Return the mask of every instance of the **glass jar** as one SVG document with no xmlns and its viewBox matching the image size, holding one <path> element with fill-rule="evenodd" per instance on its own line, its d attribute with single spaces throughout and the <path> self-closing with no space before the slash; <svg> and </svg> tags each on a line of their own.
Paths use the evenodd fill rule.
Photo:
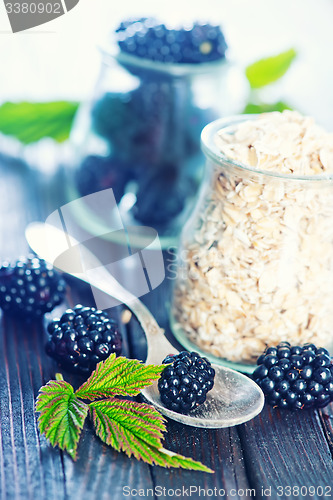
<svg viewBox="0 0 333 500">
<path fill-rule="evenodd" d="M 302 177 L 257 170 L 227 158 L 219 150 L 215 142 L 217 131 L 232 132 L 239 123 L 256 117 L 252 115 L 218 120 L 205 127 L 202 134 L 202 147 L 207 159 L 205 179 L 196 208 L 183 230 L 178 255 L 178 270 L 173 293 L 171 324 L 175 335 L 185 347 L 205 352 L 214 362 L 235 367 L 246 372 L 253 372 L 255 359 L 261 354 L 267 345 L 276 345 L 283 340 L 295 345 L 312 342 L 318 346 L 332 348 L 333 303 L 333 176 L 328 174 Z"/>
<path fill-rule="evenodd" d="M 232 65 L 224 59 L 217 62 L 194 64 L 163 63 L 149 60 L 119 52 L 103 51 L 102 67 L 93 97 L 90 102 L 84 104 L 79 111 L 71 138 L 75 160 L 69 185 L 69 198 L 73 200 L 106 188 L 113 188 L 124 225 L 147 225 L 157 229 L 163 247 L 174 245 L 180 231 L 189 214 L 191 203 L 195 196 L 203 174 L 204 160 L 200 148 L 200 134 L 203 127 L 217 117 L 230 112 L 240 99 L 227 89 L 228 79 Z M 78 213 L 78 220 L 94 233 L 95 217 L 82 205 L 82 213 Z M 234 82 L 235 73 L 231 71 Z"/>
</svg>

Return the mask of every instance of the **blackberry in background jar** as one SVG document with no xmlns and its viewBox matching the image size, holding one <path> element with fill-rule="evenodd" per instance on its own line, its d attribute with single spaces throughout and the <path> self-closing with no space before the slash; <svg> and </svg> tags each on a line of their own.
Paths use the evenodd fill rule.
<svg viewBox="0 0 333 500">
<path fill-rule="evenodd" d="M 72 136 L 72 143 L 75 148 L 75 159 L 79 158 L 74 177 L 75 189 L 70 191 L 70 198 L 100 189 L 113 188 L 124 225 L 148 225 L 157 229 L 162 240 L 164 236 L 177 238 L 180 230 L 186 219 L 202 178 L 204 162 L 200 149 L 200 134 L 203 127 L 218 116 L 235 112 L 231 105 L 232 99 L 225 95 L 225 82 L 230 66 L 226 58 L 227 45 L 221 27 L 208 23 L 195 22 L 190 26 L 168 26 L 159 20 L 145 17 L 123 20 L 113 34 L 112 45 L 104 50 L 102 69 L 93 99 L 80 110 Z M 167 191 L 160 196 L 160 179 L 168 178 Z M 79 217 L 84 227 L 86 219 L 86 214 Z"/>
</svg>

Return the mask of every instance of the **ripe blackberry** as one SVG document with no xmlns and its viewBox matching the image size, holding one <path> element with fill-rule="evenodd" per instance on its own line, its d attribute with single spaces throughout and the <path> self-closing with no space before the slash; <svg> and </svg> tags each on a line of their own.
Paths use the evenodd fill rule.
<svg viewBox="0 0 333 500">
<path fill-rule="evenodd" d="M 123 20 L 120 24 L 115 31 L 118 32 L 120 32 L 126 30 L 129 26 L 133 26 L 136 23 L 143 23 L 148 21 L 151 20 L 151 22 L 154 22 L 154 18 L 150 18 L 144 17 L 140 18 L 130 17 L 130 18 Z"/>
<path fill-rule="evenodd" d="M 176 168 L 171 165 L 167 165 L 152 174 L 147 173 L 145 177 L 139 180 L 139 186 L 136 195 L 137 200 L 132 210 L 133 215 L 137 220 L 146 225 L 151 225 L 156 228 L 160 228 L 165 226 L 171 222 L 181 213 L 184 208 L 186 199 L 195 193 L 195 185 L 190 179 L 180 175 Z M 172 193 L 172 196 L 165 196 L 165 193 Z"/>
<path fill-rule="evenodd" d="M 94 131 L 112 143 L 112 153 L 124 163 L 133 164 L 157 164 L 163 157 L 162 145 L 168 140 L 164 136 L 169 116 L 168 111 L 169 107 L 173 110 L 174 94 L 174 88 L 163 80 L 159 82 L 151 76 L 147 78 L 147 74 L 145 80 L 142 76 L 141 85 L 130 92 L 118 93 L 105 93 L 95 104 L 92 111 L 92 119 Z"/>
<path fill-rule="evenodd" d="M 64 297 L 66 289 L 65 282 L 59 273 L 49 264 L 35 256 L 31 255 L 26 258 L 21 258 L 13 265 L 4 262 L 0 268 L 0 306 L 3 310 L 25 318 L 30 316 L 39 317 L 52 310 L 61 303 Z"/>
<path fill-rule="evenodd" d="M 199 356 L 196 352 L 188 352 L 184 351 L 176 355 L 169 355 L 163 360 L 163 364 L 171 364 L 164 369 L 158 382 L 158 386 L 162 403 L 168 408 L 174 411 L 185 414 L 192 410 L 196 407 L 205 402 L 207 392 L 211 390 L 214 384 L 214 380 L 215 372 L 208 360 Z"/>
<path fill-rule="evenodd" d="M 84 196 L 109 188 L 112 188 L 117 203 L 119 203 L 124 194 L 127 181 L 127 174 L 126 165 L 116 158 L 96 156 L 92 155 L 86 157 L 80 166 L 76 173 L 76 181 L 80 194 Z"/>
<path fill-rule="evenodd" d="M 136 20 L 133 19 L 128 22 L 123 22 L 117 30 L 117 40 L 121 51 L 138 57 L 166 63 L 200 63 L 218 60 L 224 58 L 227 47 L 224 36 L 220 27 L 209 24 L 194 23 L 191 27 L 182 27 L 178 29 L 171 29 L 154 18 L 143 18 Z"/>
<path fill-rule="evenodd" d="M 105 359 L 112 353 L 120 354 L 122 346 L 122 338 L 116 322 L 108 316 L 105 312 L 92 307 L 85 307 L 81 305 L 77 305 L 72 309 L 67 309 L 60 319 L 56 318 L 51 321 L 47 328 L 50 337 L 46 345 L 46 353 L 66 369 L 75 373 L 88 374 L 95 369 L 97 363 Z"/>
<path fill-rule="evenodd" d="M 323 348 L 317 348 L 312 344 L 306 344 L 302 346 L 290 346 L 289 342 L 284 342 L 275 347 L 270 347 L 259 357 L 257 362 L 258 366 L 253 374 L 253 378 L 263 391 L 269 404 L 283 408 L 295 409 L 312 408 L 321 408 L 333 401 L 333 362 L 327 350 Z"/>
</svg>

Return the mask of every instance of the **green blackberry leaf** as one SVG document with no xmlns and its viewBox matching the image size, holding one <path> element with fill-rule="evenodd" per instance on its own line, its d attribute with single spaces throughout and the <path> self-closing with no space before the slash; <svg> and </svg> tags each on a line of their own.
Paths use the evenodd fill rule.
<svg viewBox="0 0 333 500">
<path fill-rule="evenodd" d="M 96 433 L 103 441 L 112 446 L 119 451 L 122 449 L 131 453 L 135 451 L 130 447 L 126 449 L 127 441 L 120 441 L 117 429 L 120 425 L 136 437 L 155 447 L 161 447 L 161 440 L 166 429 L 165 430 L 164 417 L 151 406 L 147 404 L 123 399 L 123 400 L 112 398 L 107 400 L 97 401 L 89 404 L 90 413 L 96 428 Z"/>
<path fill-rule="evenodd" d="M 263 87 L 278 80 L 286 73 L 297 54 L 294 49 L 290 49 L 278 55 L 262 59 L 248 66 L 245 72 L 251 88 L 255 89 Z"/>
<path fill-rule="evenodd" d="M 68 139 L 72 124 L 79 104 L 77 102 L 57 101 L 52 102 L 18 102 L 20 103 L 6 102 L 0 106 L 0 132 L 6 135 L 14 136 L 24 144 L 29 144 L 37 141 L 45 137 L 49 137 L 54 139 L 58 142 L 62 142 Z"/>
<path fill-rule="evenodd" d="M 159 465 L 165 467 L 180 467 L 186 469 L 208 472 L 214 472 L 201 463 L 177 454 L 163 448 L 161 441 L 162 434 L 165 430 L 164 419 L 155 409 L 148 405 L 126 400 L 109 399 L 102 401 L 95 401 L 89 405 L 91 416 L 95 427 L 96 433 L 106 444 L 110 445 L 118 451 L 124 451 L 129 458 L 133 455 L 136 459 L 140 459 L 149 464 Z"/>
<path fill-rule="evenodd" d="M 117 357 L 114 353 L 104 361 L 98 363 L 95 370 L 84 384 L 76 391 L 75 395 L 80 398 L 84 399 L 93 400 L 103 398 L 108 398 L 116 395 L 125 396 L 134 396 L 140 393 L 141 389 L 152 384 L 153 381 L 158 379 L 166 365 L 146 365 L 135 359 L 128 359 L 124 357 Z"/>
<path fill-rule="evenodd" d="M 36 411 L 40 413 L 38 420 L 39 430 L 43 433 L 53 446 L 58 445 L 60 449 L 67 451 L 75 461 L 76 457 L 77 447 L 81 432 L 88 412 L 89 406 L 85 403 L 78 400 L 74 393 L 73 386 L 62 380 L 52 380 L 40 389 L 36 404 Z"/>
<path fill-rule="evenodd" d="M 282 101 L 279 101 L 275 103 L 248 103 L 244 109 L 243 114 L 256 114 L 263 113 L 272 112 L 276 111 L 281 112 L 285 110 L 292 110 L 292 108 L 286 103 Z"/>
</svg>

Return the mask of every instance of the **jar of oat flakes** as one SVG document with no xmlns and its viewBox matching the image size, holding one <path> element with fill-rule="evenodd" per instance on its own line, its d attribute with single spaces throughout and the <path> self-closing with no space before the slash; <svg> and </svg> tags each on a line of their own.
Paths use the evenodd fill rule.
<svg viewBox="0 0 333 500">
<path fill-rule="evenodd" d="M 291 111 L 253 116 L 244 116 L 218 120 L 205 127 L 202 133 L 202 148 L 207 158 L 206 177 L 195 211 L 183 230 L 179 252 L 179 266 L 174 288 L 171 324 L 176 337 L 187 347 L 195 347 L 222 364 L 236 364 L 245 371 L 251 372 L 254 361 L 266 346 L 288 341 L 294 345 L 310 342 L 330 349 L 333 337 L 333 136 L 316 125 L 312 119 Z"/>
</svg>

